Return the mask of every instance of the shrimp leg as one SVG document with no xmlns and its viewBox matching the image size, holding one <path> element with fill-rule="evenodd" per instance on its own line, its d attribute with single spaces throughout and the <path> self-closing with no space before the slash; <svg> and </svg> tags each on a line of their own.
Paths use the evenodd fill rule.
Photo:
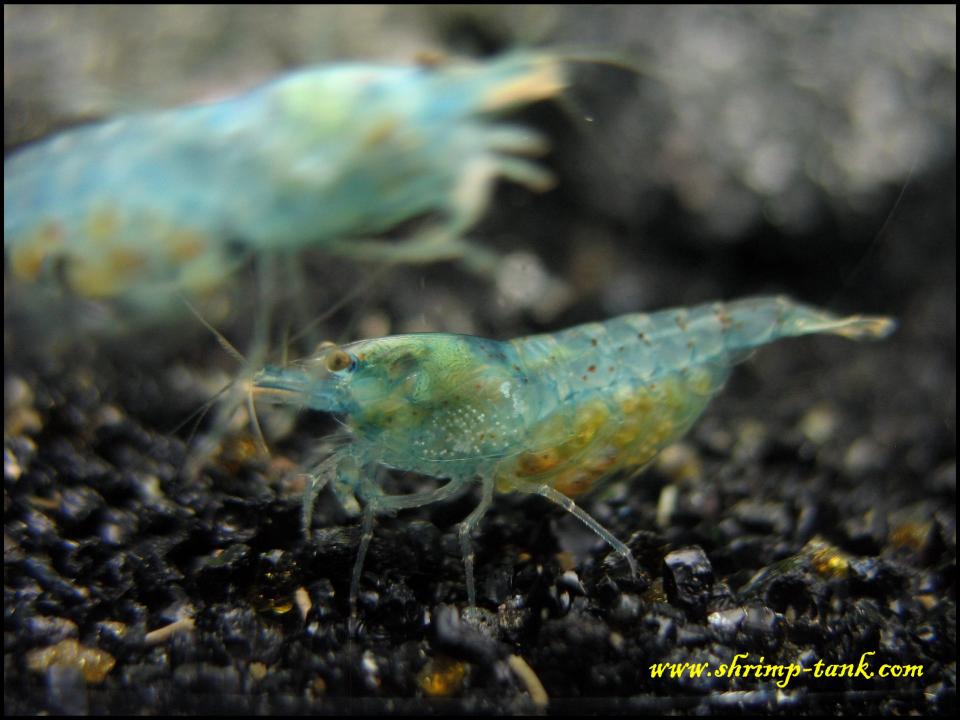
<svg viewBox="0 0 960 720">
<path fill-rule="evenodd" d="M 470 607 L 476 607 L 476 593 L 474 575 L 474 564 L 475 556 L 471 542 L 471 534 L 478 526 L 481 520 L 493 502 L 494 482 L 492 475 L 484 475 L 482 480 L 483 488 L 481 501 L 470 514 L 461 524 L 459 530 L 459 538 L 465 569 L 467 587 L 468 603 Z"/>
<path fill-rule="evenodd" d="M 447 499 L 460 493 L 468 486 L 469 479 L 461 477 L 454 477 L 438 488 L 428 491 L 398 495 L 386 495 L 372 479 L 361 484 L 361 498 L 366 502 L 363 513 L 361 539 L 351 578 L 349 600 L 352 618 L 356 618 L 357 600 L 362 569 L 373 534 L 374 517 L 378 514 L 392 514 L 399 510 L 417 507 Z M 477 515 L 476 521 L 469 529 L 475 526 L 492 501 L 493 484 L 491 480 L 485 486 L 484 499 L 463 524 L 469 523 Z M 468 577 L 472 582 L 472 557 Z M 305 505 L 304 511 L 306 520 L 307 509 Z M 461 539 L 464 532 L 461 528 Z"/>
<path fill-rule="evenodd" d="M 341 458 L 336 453 L 327 459 L 308 475 L 308 484 L 302 499 L 302 528 L 305 538 L 308 542 L 312 539 L 310 531 L 315 500 L 319 494 L 334 477 L 339 475 Z M 342 506 L 345 501 L 340 497 L 341 493 L 336 491 L 339 483 L 334 483 L 335 491 Z"/>
<path fill-rule="evenodd" d="M 498 254 L 462 239 L 467 230 L 478 223 L 490 202 L 496 178 L 503 176 L 539 191 L 549 189 L 554 183 L 552 175 L 538 166 L 524 159 L 503 155 L 479 158 L 468 163 L 452 193 L 447 222 L 436 225 L 401 243 L 373 240 L 334 241 L 328 245 L 333 253 L 365 260 L 377 260 L 394 263 L 424 264 L 449 259 L 459 259 L 468 270 L 483 277 L 492 277 L 500 261 Z M 507 140 L 529 140 L 528 134 L 518 135 L 519 129 L 508 128 L 508 136 L 500 139 L 506 146 Z M 510 148 L 516 151 L 521 145 L 516 141 Z"/>
<path fill-rule="evenodd" d="M 377 261 L 392 264 L 428 264 L 443 260 L 459 260 L 470 271 L 482 277 L 491 277 L 500 263 L 500 257 L 497 253 L 457 236 L 453 228 L 441 227 L 430 229 L 417 236 L 399 243 L 386 240 L 353 240 L 329 244 L 331 252 L 363 261 Z"/>
<path fill-rule="evenodd" d="M 373 526 L 376 507 L 371 503 L 364 508 L 361 526 L 361 538 L 351 577 L 349 596 L 350 618 L 352 623 L 355 627 L 357 616 L 357 602 L 359 591 L 359 584 L 363 566 L 368 549 L 373 536 Z"/>
<path fill-rule="evenodd" d="M 565 510 L 575 516 L 609 545 L 628 563 L 632 576 L 636 577 L 638 572 L 636 562 L 630 549 L 571 499 L 548 484 L 542 484 L 531 488 L 518 487 L 517 490 L 527 493 L 540 495 L 560 506 Z"/>
</svg>

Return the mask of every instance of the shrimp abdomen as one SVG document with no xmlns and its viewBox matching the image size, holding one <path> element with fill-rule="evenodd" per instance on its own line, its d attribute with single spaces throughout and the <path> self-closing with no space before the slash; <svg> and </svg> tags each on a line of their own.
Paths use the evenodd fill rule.
<svg viewBox="0 0 960 720">
<path fill-rule="evenodd" d="M 574 327 L 558 333 L 532 336 L 517 341 L 528 367 L 538 374 L 549 375 L 551 382 L 563 387 L 563 395 L 587 389 L 603 389 L 624 381 L 650 382 L 699 365 L 733 364 L 747 356 L 751 350 L 782 338 L 821 333 L 835 334 L 852 339 L 882 338 L 892 332 L 896 324 L 891 318 L 858 315 L 843 317 L 779 296 L 771 296 L 705 304 L 688 308 L 676 308 L 649 314 L 639 313 Z"/>
<path fill-rule="evenodd" d="M 780 297 L 756 297 L 728 303 L 715 303 L 648 314 L 627 315 L 604 322 L 582 325 L 559 333 L 529 337 L 515 341 L 528 373 L 544 387 L 541 419 L 529 429 L 527 448 L 510 466 L 503 469 L 498 480 L 502 489 L 516 489 L 544 483 L 569 496 L 579 496 L 616 471 L 640 468 L 654 458 L 659 451 L 685 433 L 724 384 L 734 363 L 746 357 L 752 349 L 785 337 L 816 333 L 831 333 L 855 339 L 882 337 L 893 330 L 894 322 L 887 318 L 858 316 L 842 317 Z"/>
</svg>

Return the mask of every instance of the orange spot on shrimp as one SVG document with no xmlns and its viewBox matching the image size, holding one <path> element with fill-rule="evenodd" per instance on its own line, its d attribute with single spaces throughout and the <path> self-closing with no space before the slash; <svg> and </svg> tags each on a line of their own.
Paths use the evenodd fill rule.
<svg viewBox="0 0 960 720">
<path fill-rule="evenodd" d="M 652 447 L 658 447 L 667 441 L 672 438 L 676 428 L 672 421 L 665 419 L 656 424 L 650 433 L 647 437 L 648 441 Z"/>
<path fill-rule="evenodd" d="M 530 451 L 522 453 L 517 460 L 517 469 L 516 471 L 519 476 L 528 477 L 539 475 L 554 469 L 560 461 L 560 454 L 557 448 L 550 448 L 550 449 L 539 451 Z"/>
<path fill-rule="evenodd" d="M 114 207 L 102 207 L 91 212 L 86 223 L 86 231 L 92 243 L 99 244 L 105 244 L 116 239 L 120 226 L 120 215 Z"/>
<path fill-rule="evenodd" d="M 558 474 L 549 482 L 554 488 L 569 497 L 575 497 L 587 493 L 601 480 L 618 467 L 618 454 L 614 448 L 604 447 L 597 452 L 592 453 L 581 459 L 581 464 L 566 469 Z"/>
<path fill-rule="evenodd" d="M 115 296 L 130 285 L 137 271 L 143 268 L 147 262 L 147 258 L 140 253 L 128 249 L 116 248 L 105 255 L 105 261 L 101 260 L 102 256 L 88 257 L 74 256 L 68 266 L 68 278 L 71 288 L 79 295 L 91 298 L 103 298 Z"/>
<path fill-rule="evenodd" d="M 638 393 L 626 394 L 619 399 L 620 407 L 624 414 L 628 416 L 636 414 L 648 414 L 653 407 L 653 400 L 648 394 Z"/>
<path fill-rule="evenodd" d="M 421 50 L 414 55 L 414 62 L 422 67 L 431 68 L 443 65 L 449 62 L 449 56 L 442 52 L 437 50 Z"/>
<path fill-rule="evenodd" d="M 136 271 L 144 267 L 147 262 L 147 258 L 141 253 L 137 251 L 123 248 L 117 248 L 110 252 L 108 261 L 111 270 L 119 276 L 128 278 Z"/>
<path fill-rule="evenodd" d="M 731 326 L 733 321 L 729 314 L 724 310 L 718 308 L 715 312 L 715 316 L 723 329 L 729 329 Z"/>
<path fill-rule="evenodd" d="M 568 497 L 574 498 L 584 494 L 591 490 L 594 485 L 599 478 L 596 474 L 581 470 L 572 469 L 558 476 L 555 481 L 551 483 L 554 488 Z"/>
<path fill-rule="evenodd" d="M 47 257 L 62 247 L 64 238 L 63 228 L 57 223 L 50 221 L 42 224 L 32 235 L 27 237 L 24 242 L 15 246 L 11 252 L 11 268 L 16 277 L 25 280 L 32 281 L 36 280 Z"/>
<path fill-rule="evenodd" d="M 584 409 L 578 417 L 577 424 L 577 430 L 571 441 L 571 445 L 576 448 L 582 448 L 591 442 L 601 428 L 605 425 L 609 418 L 609 412 L 604 405 L 598 403 Z"/>
<path fill-rule="evenodd" d="M 11 264 L 14 274 L 22 280 L 33 281 L 37 279 L 47 254 L 47 250 L 29 245 L 23 245 L 15 248 L 11 254 Z"/>
<path fill-rule="evenodd" d="M 179 230 L 172 233 L 169 239 L 170 258 L 176 262 L 186 262 L 195 258 L 202 254 L 205 248 L 210 241 L 203 233 L 191 230 Z"/>
<path fill-rule="evenodd" d="M 81 296 L 91 298 L 104 298 L 114 296 L 120 287 L 117 277 L 106 264 L 85 259 L 73 257 L 67 266 L 67 276 L 69 284 L 73 291 Z"/>
<path fill-rule="evenodd" d="M 654 447 L 648 444 L 644 444 L 632 450 L 634 451 L 627 455 L 624 460 L 624 467 L 629 467 L 640 468 L 650 462 L 659 453 L 659 447 Z"/>
<path fill-rule="evenodd" d="M 615 433 L 612 440 L 614 445 L 619 448 L 623 449 L 635 443 L 638 438 L 639 431 L 639 427 L 637 423 L 631 423 L 623 426 Z"/>
<path fill-rule="evenodd" d="M 397 118 L 386 118 L 379 122 L 362 141 L 362 146 L 366 149 L 370 149 L 385 142 L 393 135 L 398 125 Z"/>
</svg>

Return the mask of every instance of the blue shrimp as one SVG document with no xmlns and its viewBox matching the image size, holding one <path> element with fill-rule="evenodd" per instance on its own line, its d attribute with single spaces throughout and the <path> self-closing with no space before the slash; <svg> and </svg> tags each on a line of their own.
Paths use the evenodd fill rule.
<svg viewBox="0 0 960 720">
<path fill-rule="evenodd" d="M 331 455 L 313 471 L 303 502 L 303 525 L 308 537 L 316 495 L 329 482 L 343 507 L 355 512 L 363 500 L 362 537 L 351 580 L 350 601 L 354 615 L 362 568 L 377 515 L 447 499 L 479 480 L 482 500 L 459 527 L 469 605 L 477 604 L 470 537 L 491 505 L 495 491 L 539 494 L 577 517 L 621 555 L 635 573 L 636 565 L 629 548 L 577 505 L 573 498 L 584 495 L 613 474 L 638 470 L 687 431 L 727 379 L 731 366 L 757 347 L 787 337 L 825 332 L 853 339 L 885 338 L 895 327 L 893 319 L 855 315 L 844 318 L 780 297 L 763 297 L 621 317 L 505 342 L 453 334 L 405 334 L 330 347 L 288 369 L 268 367 L 253 378 L 254 392 L 279 402 L 336 414 L 348 430 L 351 442 Z M 378 465 L 447 480 L 434 490 L 403 495 L 386 495 L 375 479 Z"/>
<path fill-rule="evenodd" d="M 530 158 L 546 151 L 546 140 L 534 130 L 495 119 L 513 108 L 556 96 L 566 86 L 562 63 L 550 54 L 517 52 L 483 63 L 446 63 L 397 66 L 356 63 L 333 64 L 296 71 L 233 99 L 150 113 L 133 114 L 69 130 L 13 153 L 4 163 L 4 246 L 12 276 L 33 285 L 61 288 L 80 298 L 117 300 L 134 312 L 169 311 L 179 294 L 198 295 L 217 287 L 249 257 L 316 246 L 339 255 L 395 262 L 425 262 L 458 257 L 480 272 L 492 271 L 496 256 L 462 238 L 487 208 L 493 183 L 499 176 L 541 191 L 552 185 L 552 174 Z M 401 224 L 420 221 L 420 230 L 398 243 Z"/>
</svg>

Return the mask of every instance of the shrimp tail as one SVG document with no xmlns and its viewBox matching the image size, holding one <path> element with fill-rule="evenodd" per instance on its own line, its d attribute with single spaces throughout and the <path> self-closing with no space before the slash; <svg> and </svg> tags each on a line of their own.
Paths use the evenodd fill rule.
<svg viewBox="0 0 960 720">
<path fill-rule="evenodd" d="M 855 340 L 870 340 L 881 339 L 892 333 L 896 327 L 896 321 L 889 317 L 858 315 L 842 317 L 808 305 L 797 303 L 784 296 L 749 298 L 717 306 L 717 315 L 728 334 L 727 347 L 733 349 L 748 349 L 783 338 L 814 334 L 832 334 Z"/>
<path fill-rule="evenodd" d="M 814 310 L 805 306 L 796 306 L 791 314 L 789 324 L 785 324 L 785 329 L 790 328 L 792 332 L 784 332 L 784 335 L 799 335 L 815 333 L 833 334 L 853 340 L 880 340 L 893 333 L 898 323 L 892 318 L 881 316 L 855 315 L 844 317 L 838 317 L 826 312 Z"/>
</svg>

